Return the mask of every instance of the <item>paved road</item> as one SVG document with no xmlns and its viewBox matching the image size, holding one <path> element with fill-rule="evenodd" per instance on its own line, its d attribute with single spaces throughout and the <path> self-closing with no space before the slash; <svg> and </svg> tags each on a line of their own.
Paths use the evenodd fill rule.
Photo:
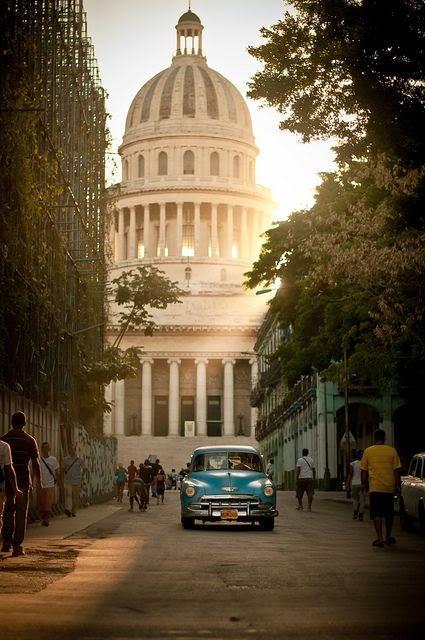
<svg viewBox="0 0 425 640">
<path fill-rule="evenodd" d="M 63 547 L 77 556 L 75 566 L 59 572 L 53 581 L 37 593 L 3 594 L 0 598 L 1 640 L 66 640 L 189 639 L 308 639 L 404 639 L 417 637 L 420 624 L 424 629 L 425 540 L 417 534 L 396 532 L 398 543 L 395 548 L 371 548 L 372 534 L 371 524 L 350 521 L 350 506 L 322 499 L 316 501 L 314 513 L 295 512 L 293 494 L 279 494 L 280 515 L 274 533 L 232 525 L 183 530 L 179 524 L 177 494 L 168 492 L 164 506 L 152 505 L 146 514 L 128 513 L 126 506 L 62 542 Z M 33 572 L 30 555 L 19 564 L 19 571 Z M 6 559 L 1 565 L 12 570 L 15 559 Z M 9 577 L 6 570 L 0 573 L 1 582 Z M 54 540 L 54 549 L 61 546 Z"/>
</svg>

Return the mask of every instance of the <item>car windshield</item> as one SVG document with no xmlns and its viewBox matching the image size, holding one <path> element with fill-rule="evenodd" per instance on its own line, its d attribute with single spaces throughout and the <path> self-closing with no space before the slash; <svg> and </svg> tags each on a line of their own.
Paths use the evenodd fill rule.
<svg viewBox="0 0 425 640">
<path fill-rule="evenodd" d="M 262 472 L 262 463 L 258 454 L 249 452 L 231 451 L 226 451 L 222 452 L 215 452 L 200 454 L 196 457 L 193 463 L 193 472 L 215 470 L 242 470 L 258 472 Z"/>
</svg>

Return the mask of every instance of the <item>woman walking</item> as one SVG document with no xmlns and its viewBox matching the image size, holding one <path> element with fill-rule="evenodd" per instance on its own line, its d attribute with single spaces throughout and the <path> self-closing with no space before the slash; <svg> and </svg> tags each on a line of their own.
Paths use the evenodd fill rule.
<svg viewBox="0 0 425 640">
<path fill-rule="evenodd" d="M 163 504 L 164 500 L 165 488 L 166 474 L 162 467 L 160 467 L 157 473 L 156 480 L 156 488 L 157 504 Z"/>
<path fill-rule="evenodd" d="M 123 493 L 125 485 L 126 479 L 126 472 L 122 464 L 123 463 L 119 463 L 118 467 L 115 473 L 116 481 L 116 492 L 117 502 L 122 503 L 123 499 Z"/>
</svg>

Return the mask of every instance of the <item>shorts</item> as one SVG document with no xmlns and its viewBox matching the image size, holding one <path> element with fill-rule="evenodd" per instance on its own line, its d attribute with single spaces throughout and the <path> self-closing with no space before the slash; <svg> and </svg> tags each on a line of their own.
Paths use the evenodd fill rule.
<svg viewBox="0 0 425 640">
<path fill-rule="evenodd" d="M 369 492 L 370 514 L 370 518 L 374 519 L 378 517 L 392 517 L 394 514 L 394 497 L 393 493 L 383 492 Z"/>
<path fill-rule="evenodd" d="M 308 498 L 311 498 L 314 494 L 314 480 L 311 478 L 300 478 L 297 480 L 296 489 L 297 497 L 301 499 L 306 491 Z"/>
</svg>

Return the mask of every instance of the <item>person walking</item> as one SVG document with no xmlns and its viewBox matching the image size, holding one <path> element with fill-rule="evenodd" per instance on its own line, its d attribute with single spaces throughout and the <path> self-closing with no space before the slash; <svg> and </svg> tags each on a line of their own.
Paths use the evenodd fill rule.
<svg viewBox="0 0 425 640">
<path fill-rule="evenodd" d="M 17 485 L 16 473 L 13 466 L 11 450 L 9 445 L 1 440 L 0 441 L 0 530 L 1 530 L 3 519 L 3 508 L 6 497 L 5 493 L 6 483 L 7 482 L 15 499 L 20 498 L 22 494 Z"/>
<path fill-rule="evenodd" d="M 164 504 L 165 487 L 166 475 L 164 470 L 161 466 L 158 470 L 156 478 L 156 488 L 157 504 Z"/>
<path fill-rule="evenodd" d="M 131 482 L 137 475 L 138 469 L 135 464 L 133 459 L 132 461 L 131 459 L 130 464 L 127 468 L 127 475 L 128 489 Z"/>
<path fill-rule="evenodd" d="M 147 490 L 144 482 L 141 477 L 134 477 L 129 484 L 129 496 L 130 506 L 129 511 L 132 512 L 134 507 L 134 501 L 136 501 L 139 506 L 139 511 L 146 511 L 147 495 Z"/>
<path fill-rule="evenodd" d="M 64 476 L 65 498 L 65 514 L 69 517 L 75 517 L 79 506 L 83 464 L 82 466 L 82 460 L 77 455 L 75 446 L 71 444 L 68 455 L 64 459 Z"/>
<path fill-rule="evenodd" d="M 373 541 L 372 546 L 383 548 L 384 544 L 391 545 L 396 543 L 396 539 L 392 535 L 392 530 L 394 518 L 394 495 L 400 494 L 401 486 L 401 477 L 400 473 L 401 465 L 397 451 L 392 447 L 385 444 L 386 435 L 384 430 L 378 428 L 374 434 L 374 444 L 365 450 L 360 462 L 362 489 L 363 493 L 369 490 L 370 517 L 374 522 L 377 539 Z M 383 520 L 385 520 L 385 540 L 383 536 Z"/>
<path fill-rule="evenodd" d="M 122 503 L 123 499 L 123 495 L 126 479 L 126 472 L 124 468 L 122 463 L 119 463 L 115 473 L 116 485 L 116 494 L 117 502 Z"/>
<path fill-rule="evenodd" d="M 272 457 L 268 462 L 266 469 L 266 473 L 269 477 L 272 481 L 273 480 L 274 466 L 274 460 Z"/>
<path fill-rule="evenodd" d="M 303 510 L 303 497 L 305 491 L 308 499 L 308 511 L 311 511 L 312 504 L 314 493 L 315 471 L 314 461 L 309 455 L 309 450 L 305 447 L 302 451 L 302 456 L 297 460 L 296 467 L 296 495 L 298 502 L 297 510 Z"/>
<path fill-rule="evenodd" d="M 49 521 L 52 514 L 52 507 L 54 499 L 55 488 L 58 477 L 59 463 L 56 457 L 50 454 L 50 444 L 46 441 L 42 443 L 40 460 L 41 482 L 38 494 L 39 509 L 42 526 L 49 526 Z"/>
<path fill-rule="evenodd" d="M 157 486 L 157 475 L 161 467 L 160 462 L 161 461 L 157 458 L 155 462 L 152 466 L 152 486 L 151 484 L 152 497 L 157 497 L 156 484 Z"/>
<path fill-rule="evenodd" d="M 13 485 L 13 480 L 9 474 L 5 489 L 6 499 L 3 511 L 2 536 L 3 540 L 2 552 L 8 552 L 13 547 L 12 556 L 26 555 L 22 545 L 25 538 L 29 497 L 31 486 L 31 480 L 29 466 L 30 461 L 38 486 L 41 481 L 38 446 L 36 440 L 23 430 L 26 425 L 26 415 L 20 411 L 13 414 L 11 420 L 11 429 L 0 439 L 10 446 L 12 460 L 16 475 L 16 481 L 19 493 Z"/>
<path fill-rule="evenodd" d="M 363 521 L 365 497 L 361 487 L 361 478 L 360 461 L 363 454 L 363 450 L 357 450 L 355 456 L 355 460 L 350 463 L 350 467 L 346 482 L 347 489 L 351 494 L 353 505 L 353 520 Z"/>
<path fill-rule="evenodd" d="M 142 466 L 142 463 L 139 467 L 139 476 L 144 482 L 147 491 L 146 508 L 149 503 L 150 490 L 153 477 L 153 471 L 148 459 L 147 458 Z"/>
</svg>

